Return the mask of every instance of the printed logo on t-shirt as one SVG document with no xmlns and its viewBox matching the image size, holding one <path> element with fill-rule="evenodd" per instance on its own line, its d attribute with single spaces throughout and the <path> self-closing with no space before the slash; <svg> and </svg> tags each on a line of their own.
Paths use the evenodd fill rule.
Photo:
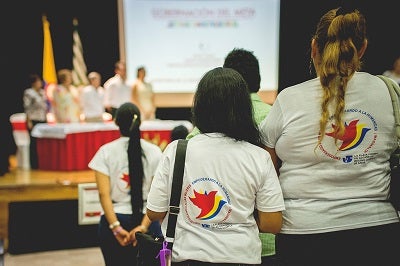
<svg viewBox="0 0 400 266">
<path fill-rule="evenodd" d="M 123 174 L 120 180 L 122 181 L 122 186 L 123 184 L 124 188 L 130 188 L 130 178 L 129 174 Z"/>
<path fill-rule="evenodd" d="M 112 200 L 114 203 L 119 202 L 129 202 L 130 198 L 130 181 L 129 174 L 122 172 L 118 175 L 118 177 L 112 185 L 111 194 Z"/>
<path fill-rule="evenodd" d="M 129 174 L 123 173 L 122 173 L 118 179 L 116 183 L 116 187 L 119 191 L 125 193 L 123 194 L 130 193 L 130 179 Z"/>
<path fill-rule="evenodd" d="M 216 180 L 212 178 L 198 178 L 189 184 L 184 191 L 184 208 L 186 216 L 189 222 L 193 224 L 197 224 L 206 229 L 223 229 L 228 227 L 231 225 L 226 222 L 232 211 L 229 194 L 224 186 Z"/>
<path fill-rule="evenodd" d="M 370 152 L 371 148 L 376 144 L 378 126 L 373 116 L 367 112 L 357 109 L 346 109 L 345 113 L 351 114 L 352 113 L 355 118 L 344 122 L 344 134 L 338 137 L 336 144 L 335 143 L 335 137 L 337 133 L 337 125 L 332 123 L 328 125 L 323 143 L 318 146 L 324 155 L 336 160 L 341 161 L 346 164 L 363 164 L 376 157 L 377 153 Z M 334 117 L 330 117 L 330 121 L 332 121 Z"/>
</svg>

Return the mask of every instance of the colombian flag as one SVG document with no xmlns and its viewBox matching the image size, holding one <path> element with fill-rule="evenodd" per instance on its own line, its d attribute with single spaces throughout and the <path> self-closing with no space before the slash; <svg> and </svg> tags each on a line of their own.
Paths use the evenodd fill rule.
<svg viewBox="0 0 400 266">
<path fill-rule="evenodd" d="M 42 72 L 43 78 L 45 85 L 46 94 L 49 101 L 51 102 L 52 98 L 52 92 L 55 87 L 57 83 L 57 77 L 56 73 L 55 62 L 53 52 L 52 42 L 50 28 L 50 24 L 47 19 L 45 15 L 42 16 L 43 26 L 44 43 L 43 48 L 43 67 Z"/>
</svg>

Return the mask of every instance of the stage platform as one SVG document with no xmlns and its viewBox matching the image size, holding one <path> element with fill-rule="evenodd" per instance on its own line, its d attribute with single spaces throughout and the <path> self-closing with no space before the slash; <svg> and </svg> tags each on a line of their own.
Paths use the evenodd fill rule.
<svg viewBox="0 0 400 266">
<path fill-rule="evenodd" d="M 90 170 L 76 171 L 58 171 L 28 170 L 17 167 L 16 159 L 13 155 L 10 159 L 10 172 L 0 177 L 0 239 L 4 239 L 4 248 L 10 252 L 15 254 L 29 252 L 90 246 L 94 246 L 96 225 L 78 225 L 78 184 L 95 182 L 94 172 Z M 83 239 L 73 240 L 74 234 L 78 234 L 83 237 L 87 232 L 90 240 Z M 47 239 L 54 238 L 54 244 Z"/>
</svg>

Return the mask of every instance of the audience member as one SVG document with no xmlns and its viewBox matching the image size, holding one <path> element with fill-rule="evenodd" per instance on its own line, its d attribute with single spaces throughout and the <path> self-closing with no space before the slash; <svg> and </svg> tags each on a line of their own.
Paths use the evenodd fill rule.
<svg viewBox="0 0 400 266">
<path fill-rule="evenodd" d="M 271 108 L 270 104 L 264 103 L 258 94 L 257 94 L 260 88 L 261 77 L 260 75 L 258 59 L 254 56 L 253 52 L 248 51 L 244 49 L 233 49 L 226 57 L 223 66 L 234 69 L 240 73 L 247 83 L 252 103 L 254 121 L 258 124 L 265 119 Z M 275 235 L 267 233 L 260 233 L 260 238 L 262 242 L 262 265 L 272 266 L 276 265 L 275 250 Z"/>
<path fill-rule="evenodd" d="M 400 56 L 398 57 L 397 57 L 393 64 L 393 65 L 392 69 L 384 71 L 383 75 L 384 75 L 392 79 L 398 83 L 400 86 Z"/>
<path fill-rule="evenodd" d="M 252 52 L 241 48 L 234 48 L 225 58 L 223 67 L 232 68 L 239 72 L 247 83 L 252 103 L 253 112 L 254 120 L 258 124 L 266 117 L 271 107 L 270 105 L 262 101 L 262 100 L 257 93 L 260 88 L 261 76 L 260 78 L 259 64 L 258 60 Z M 187 138 L 189 139 L 198 134 L 199 130 L 196 126 L 190 133 Z"/>
<path fill-rule="evenodd" d="M 89 163 L 89 167 L 95 171 L 96 181 L 99 192 L 100 200 L 103 211 L 99 225 L 99 243 L 105 262 L 107 266 L 114 265 L 135 265 L 137 253 L 135 231 L 147 232 L 151 222 L 145 214 L 147 194 L 157 166 L 161 158 L 162 153 L 159 147 L 141 138 L 140 133 L 141 114 L 138 108 L 130 102 L 122 104 L 116 113 L 115 122 L 119 127 L 121 137 L 100 147 Z"/>
<path fill-rule="evenodd" d="M 106 111 L 110 113 L 114 119 L 116 110 L 118 109 L 120 105 L 130 100 L 131 98 L 131 90 L 130 86 L 126 83 L 126 63 L 122 61 L 119 61 L 115 63 L 114 69 L 115 75 L 109 79 L 104 83 L 105 94 L 104 95 L 104 104 Z"/>
<path fill-rule="evenodd" d="M 262 101 L 260 97 L 257 93 L 260 88 L 260 84 L 261 80 L 259 68 L 259 63 L 253 52 L 240 48 L 236 48 L 229 52 L 224 61 L 224 67 L 232 68 L 239 72 L 247 83 L 252 103 L 254 121 L 258 124 L 265 118 L 271 109 L 270 105 Z M 260 233 L 260 238 L 262 241 L 262 265 L 272 266 L 276 265 L 275 246 L 275 235 L 267 233 Z M 200 132 L 196 126 L 187 138 L 189 139 Z"/>
<path fill-rule="evenodd" d="M 142 66 L 137 69 L 137 78 L 132 88 L 132 102 L 136 104 L 139 108 L 143 117 L 143 120 L 151 120 L 155 119 L 155 113 L 156 111 L 154 94 L 151 83 L 150 83 L 145 80 L 146 72 L 145 68 Z"/>
<path fill-rule="evenodd" d="M 189 132 L 187 127 L 183 125 L 179 125 L 175 127 L 174 127 L 171 132 L 171 141 L 177 140 L 180 139 L 185 139 L 187 136 Z"/>
<path fill-rule="evenodd" d="M 83 115 L 86 122 L 103 122 L 103 114 L 105 110 L 103 103 L 104 99 L 104 89 L 101 85 L 101 75 L 97 72 L 90 72 L 88 75 L 88 79 L 90 84 L 82 89 L 80 101 Z"/>
<path fill-rule="evenodd" d="M 57 72 L 57 77 L 59 83 L 53 92 L 53 101 L 52 101 L 55 120 L 58 123 L 63 123 L 80 122 L 81 109 L 80 108 L 80 98 L 78 89 L 72 84 L 72 71 L 68 69 L 62 69 Z"/>
<path fill-rule="evenodd" d="M 388 199 L 390 177 L 389 156 L 397 148 L 397 141 L 391 100 L 386 86 L 382 80 L 375 76 L 365 72 L 359 72 L 362 65 L 361 59 L 367 47 L 366 19 L 358 10 L 342 8 L 338 8 L 329 11 L 321 17 L 311 41 L 311 56 L 318 77 L 285 89 L 279 93 L 267 117 L 260 125 L 267 146 L 279 172 L 279 178 L 284 196 L 286 209 L 283 213 L 283 226 L 281 231 L 276 237 L 276 252 L 282 265 L 314 266 L 319 265 L 399 265 L 397 241 L 400 234 L 400 226 L 398 214 Z"/>
<path fill-rule="evenodd" d="M 44 88 L 42 79 L 36 74 L 30 74 L 29 77 L 29 81 L 30 87 L 24 90 L 23 99 L 23 103 L 24 111 L 26 115 L 26 123 L 30 138 L 29 156 L 30 160 L 30 169 L 38 169 L 38 160 L 36 138 L 31 135 L 32 130 L 35 125 L 39 123 L 47 123 L 47 100 Z"/>
<path fill-rule="evenodd" d="M 281 212 L 284 208 L 282 193 L 274 167 L 269 155 L 263 148 L 258 129 L 253 119 L 251 101 L 245 81 L 239 73 L 232 69 L 219 67 L 207 72 L 200 81 L 195 95 L 193 109 L 193 121 L 202 133 L 191 138 L 188 142 L 179 214 L 177 220 L 175 238 L 172 253 L 173 265 L 209 265 L 219 263 L 260 264 L 261 242 L 258 236 L 259 231 L 264 232 L 276 233 L 280 231 L 282 220 Z M 174 158 L 177 144 L 177 139 L 167 146 L 151 186 L 147 201 L 147 214 L 152 221 L 162 220 L 162 228 L 165 236 L 170 198 Z"/>
</svg>

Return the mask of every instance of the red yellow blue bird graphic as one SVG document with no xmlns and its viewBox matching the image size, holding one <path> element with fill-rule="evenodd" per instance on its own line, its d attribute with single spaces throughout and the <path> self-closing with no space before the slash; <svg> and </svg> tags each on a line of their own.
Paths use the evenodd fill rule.
<svg viewBox="0 0 400 266">
<path fill-rule="evenodd" d="M 340 147 L 339 148 L 340 151 L 345 151 L 353 149 L 357 147 L 362 142 L 370 128 L 367 128 L 365 124 L 358 124 L 359 120 L 358 119 L 350 122 L 349 124 L 345 123 L 345 125 L 344 134 L 340 136 L 337 135 L 337 126 L 333 124 L 332 125 L 333 131 L 331 132 L 326 133 L 327 136 L 333 137 L 337 137 L 337 139 L 342 141 L 342 143 Z"/>
<path fill-rule="evenodd" d="M 195 190 L 193 190 L 194 194 L 194 197 L 189 197 L 192 203 L 196 206 L 201 210 L 199 215 L 195 218 L 202 220 L 207 220 L 211 219 L 217 215 L 221 210 L 222 206 L 226 204 L 227 202 L 221 198 L 223 197 L 218 195 L 217 196 L 217 191 L 212 191 L 208 193 L 205 191 L 204 193 L 200 193 Z"/>
</svg>

